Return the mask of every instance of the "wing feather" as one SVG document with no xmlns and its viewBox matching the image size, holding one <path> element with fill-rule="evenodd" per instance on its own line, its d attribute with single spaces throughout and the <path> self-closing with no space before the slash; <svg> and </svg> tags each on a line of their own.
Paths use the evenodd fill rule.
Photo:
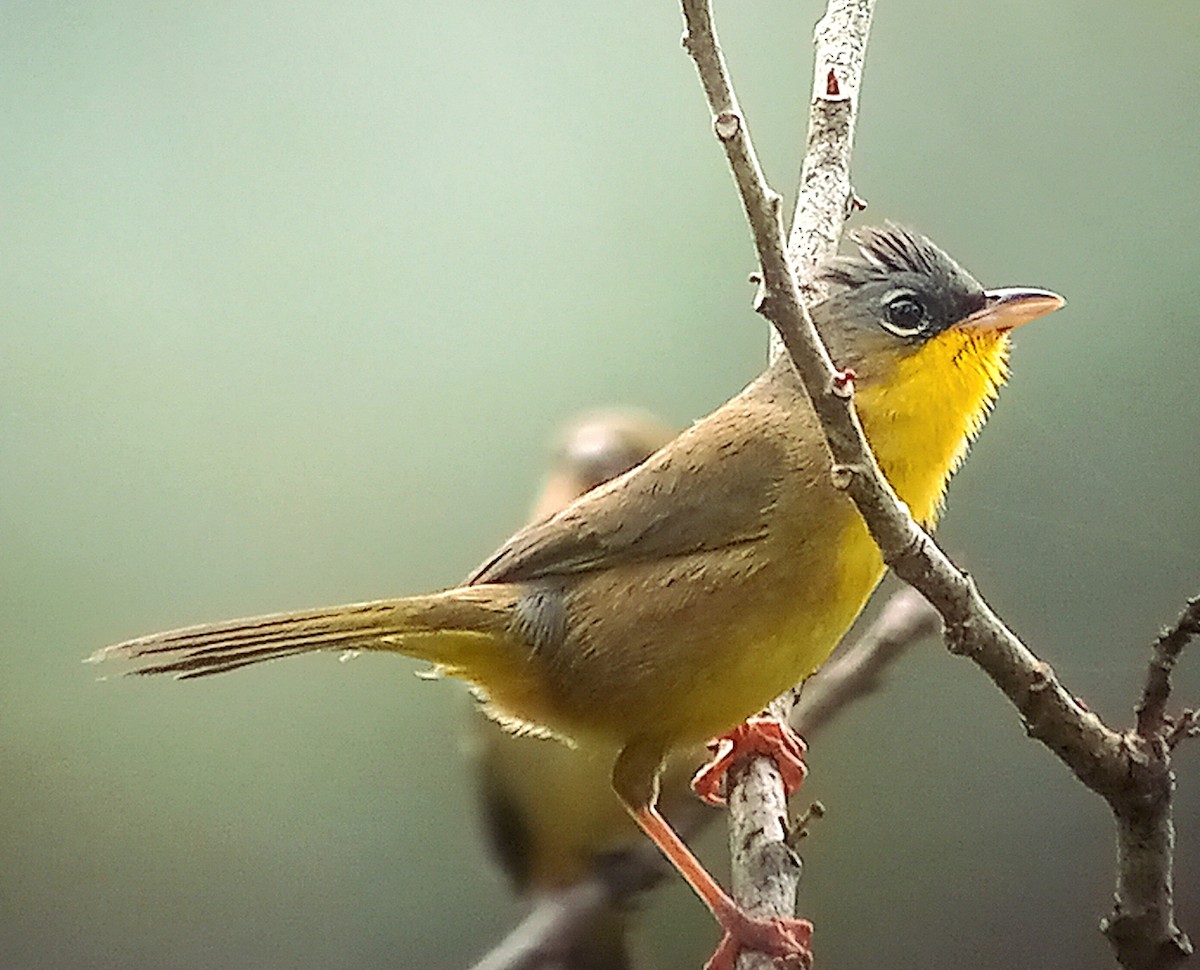
<svg viewBox="0 0 1200 970">
<path fill-rule="evenodd" d="M 574 575 L 640 561 L 677 557 L 759 540 L 765 536 L 778 495 L 782 445 L 764 424 L 747 419 L 747 410 L 741 409 L 738 422 L 731 421 L 732 409 L 727 405 L 679 436 L 641 465 L 588 493 L 562 511 L 517 533 L 465 581 L 469 584 L 518 582 Z"/>
</svg>

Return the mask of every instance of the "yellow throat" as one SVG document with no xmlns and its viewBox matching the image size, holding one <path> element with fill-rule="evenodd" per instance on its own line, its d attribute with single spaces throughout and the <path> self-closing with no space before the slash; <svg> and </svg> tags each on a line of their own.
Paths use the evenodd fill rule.
<svg viewBox="0 0 1200 970">
<path fill-rule="evenodd" d="M 884 475 L 919 523 L 931 527 L 939 516 L 949 478 L 960 465 L 1008 376 L 1009 334 L 999 330 L 974 331 L 951 327 L 929 340 L 916 351 L 897 360 L 889 376 L 862 389 L 856 396 L 856 408 Z"/>
</svg>

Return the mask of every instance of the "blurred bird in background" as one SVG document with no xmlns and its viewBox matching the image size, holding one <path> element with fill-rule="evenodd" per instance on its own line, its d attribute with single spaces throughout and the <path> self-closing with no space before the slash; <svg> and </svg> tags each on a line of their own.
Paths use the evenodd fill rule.
<svg viewBox="0 0 1200 970">
<path fill-rule="evenodd" d="M 485 834 L 494 855 L 518 892 L 530 899 L 562 891 L 593 874 L 596 866 L 619 861 L 619 854 L 644 840 L 611 786 L 612 754 L 608 749 L 595 750 L 583 744 L 571 747 L 543 737 L 515 734 L 476 708 L 473 714 L 471 746 Z M 569 423 L 558 436 L 551 467 L 530 517 L 533 523 L 551 516 L 588 491 L 638 465 L 674 437 L 677 431 L 647 412 L 625 409 L 589 413 Z M 627 935 L 630 914 L 627 900 L 613 900 L 554 956 L 554 966 L 563 970 L 627 970 L 631 966 Z M 660 802 L 668 819 L 677 802 L 694 800 L 687 783 L 706 755 L 703 749 L 675 754 L 664 772 Z"/>
</svg>

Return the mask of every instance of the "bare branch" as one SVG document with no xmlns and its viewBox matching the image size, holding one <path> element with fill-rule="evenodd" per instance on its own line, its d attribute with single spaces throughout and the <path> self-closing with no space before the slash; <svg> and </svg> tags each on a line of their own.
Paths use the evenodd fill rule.
<svg viewBox="0 0 1200 970">
<path fill-rule="evenodd" d="M 747 215 L 763 271 L 756 307 L 774 326 L 810 398 L 832 455 L 832 479 L 854 502 L 887 563 L 897 575 L 921 592 L 943 617 L 948 649 L 973 659 L 1016 706 L 1028 733 L 1052 750 L 1083 783 L 1107 799 L 1118 821 L 1118 879 L 1116 908 L 1103 925 L 1122 965 L 1132 970 L 1171 966 L 1191 953 L 1191 945 L 1173 924 L 1171 893 L 1173 837 L 1170 817 L 1169 747 L 1162 732 L 1171 666 L 1191 628 L 1185 621 L 1159 639 L 1138 716 L 1139 726 L 1153 735 L 1122 735 L 1109 729 L 1065 690 L 1048 664 L 1040 661 L 1003 623 L 982 598 L 970 577 L 953 565 L 928 534 L 917 525 L 880 472 L 854 412 L 852 379 L 836 372 L 800 297 L 800 284 L 783 240 L 778 196 L 765 182 L 715 37 L 709 6 L 704 0 L 682 0 L 688 31 L 684 43 L 695 61 L 713 113 L 715 133 L 724 148 Z M 827 208 L 817 213 L 828 232 L 809 231 L 816 253 L 837 237 L 852 193 L 845 178 L 842 209 Z M 859 80 L 843 79 L 835 69 L 822 80 L 818 66 L 816 101 L 854 98 Z M 815 160 L 811 146 L 804 168 L 807 189 Z M 849 145 L 835 160 L 844 177 Z M 802 199 L 796 220 L 806 220 L 808 208 Z M 844 112 L 844 125 L 854 118 L 853 108 Z M 793 243 L 798 255 L 804 255 L 803 242 Z"/>
<path fill-rule="evenodd" d="M 1173 866 L 1174 832 L 1171 811 L 1173 776 L 1165 762 L 1141 766 L 1137 788 L 1145 800 L 1136 805 L 1112 806 L 1117 828 L 1117 881 L 1112 912 L 1100 921 L 1100 928 L 1111 944 L 1119 964 L 1127 970 L 1167 970 L 1180 965 L 1194 953 L 1190 939 L 1175 925 L 1173 911 Z"/>
<path fill-rule="evenodd" d="M 822 425 L 828 429 L 846 421 L 866 463 L 873 466 L 851 405 L 849 383 L 835 370 L 800 297 L 793 260 L 784 241 L 780 196 L 766 183 L 717 40 L 709 0 L 681 0 L 686 28 L 682 43 L 694 61 L 712 113 L 714 132 L 724 148 L 753 234 L 762 272 L 757 308 L 772 321 L 817 407 L 838 412 Z M 848 175 L 858 91 L 874 0 L 832 0 L 818 28 L 816 70 L 808 143 L 792 237 L 800 267 L 808 277 L 817 260 L 835 251 L 853 195 Z M 758 757 L 736 766 L 729 776 L 730 841 L 734 899 L 749 912 L 760 917 L 793 916 L 800 871 L 799 861 L 788 845 L 786 798 L 779 770 L 770 759 Z M 762 954 L 744 953 L 737 964 L 744 970 L 771 965 Z M 791 694 L 773 703 L 771 712 L 785 721 L 790 717 Z M 779 352 L 773 341 L 772 357 Z"/>
<path fill-rule="evenodd" d="M 1154 645 L 1141 700 L 1136 708 L 1137 720 L 1136 732 L 1145 739 L 1162 734 L 1166 728 L 1166 706 L 1171 690 L 1170 677 L 1176 661 L 1183 648 L 1192 637 L 1200 635 L 1200 596 L 1190 599 L 1173 625 L 1163 630 Z"/>
<path fill-rule="evenodd" d="M 495 947 L 473 966 L 472 970 L 529 970 L 558 965 L 581 929 L 597 917 L 610 900 L 607 886 L 600 879 L 589 879 L 540 899 L 521 922 Z"/>
<path fill-rule="evenodd" d="M 1165 713 L 1171 690 L 1171 672 L 1185 644 L 1200 633 L 1200 596 L 1189 600 L 1174 624 L 1163 630 L 1153 645 L 1142 696 L 1136 708 L 1136 728 L 1125 736 L 1129 782 L 1109 799 L 1117 825 L 1117 883 L 1112 912 L 1101 921 L 1101 929 L 1109 940 L 1122 966 L 1134 970 L 1154 970 L 1180 965 L 1192 952 L 1192 944 L 1174 923 L 1173 878 L 1174 830 L 1172 816 L 1174 778 L 1171 769 L 1171 748 L 1184 737 L 1197 731 L 1196 712 L 1185 711 L 1174 721 Z"/>
<path fill-rule="evenodd" d="M 810 110 L 806 152 L 801 168 L 798 195 L 787 249 L 809 299 L 820 295 L 809 288 L 812 268 L 837 249 L 844 221 L 852 208 L 856 207 L 850 172 L 856 117 L 867 42 L 874 4 L 873 0 L 834 0 L 815 29 L 814 94 Z"/>
</svg>

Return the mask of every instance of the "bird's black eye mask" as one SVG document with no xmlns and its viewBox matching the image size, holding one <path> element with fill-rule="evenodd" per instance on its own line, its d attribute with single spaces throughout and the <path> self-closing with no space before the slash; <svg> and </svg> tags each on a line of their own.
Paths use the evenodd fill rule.
<svg viewBox="0 0 1200 970">
<path fill-rule="evenodd" d="M 879 301 L 873 308 L 880 327 L 895 337 L 910 342 L 920 342 L 937 334 L 985 306 L 986 298 L 983 286 L 951 257 L 926 237 L 904 227 L 889 222 L 884 227 L 864 228 L 851 234 L 859 249 L 859 256 L 838 256 L 826 262 L 818 272 L 819 278 L 836 289 L 861 292 Z"/>
</svg>

